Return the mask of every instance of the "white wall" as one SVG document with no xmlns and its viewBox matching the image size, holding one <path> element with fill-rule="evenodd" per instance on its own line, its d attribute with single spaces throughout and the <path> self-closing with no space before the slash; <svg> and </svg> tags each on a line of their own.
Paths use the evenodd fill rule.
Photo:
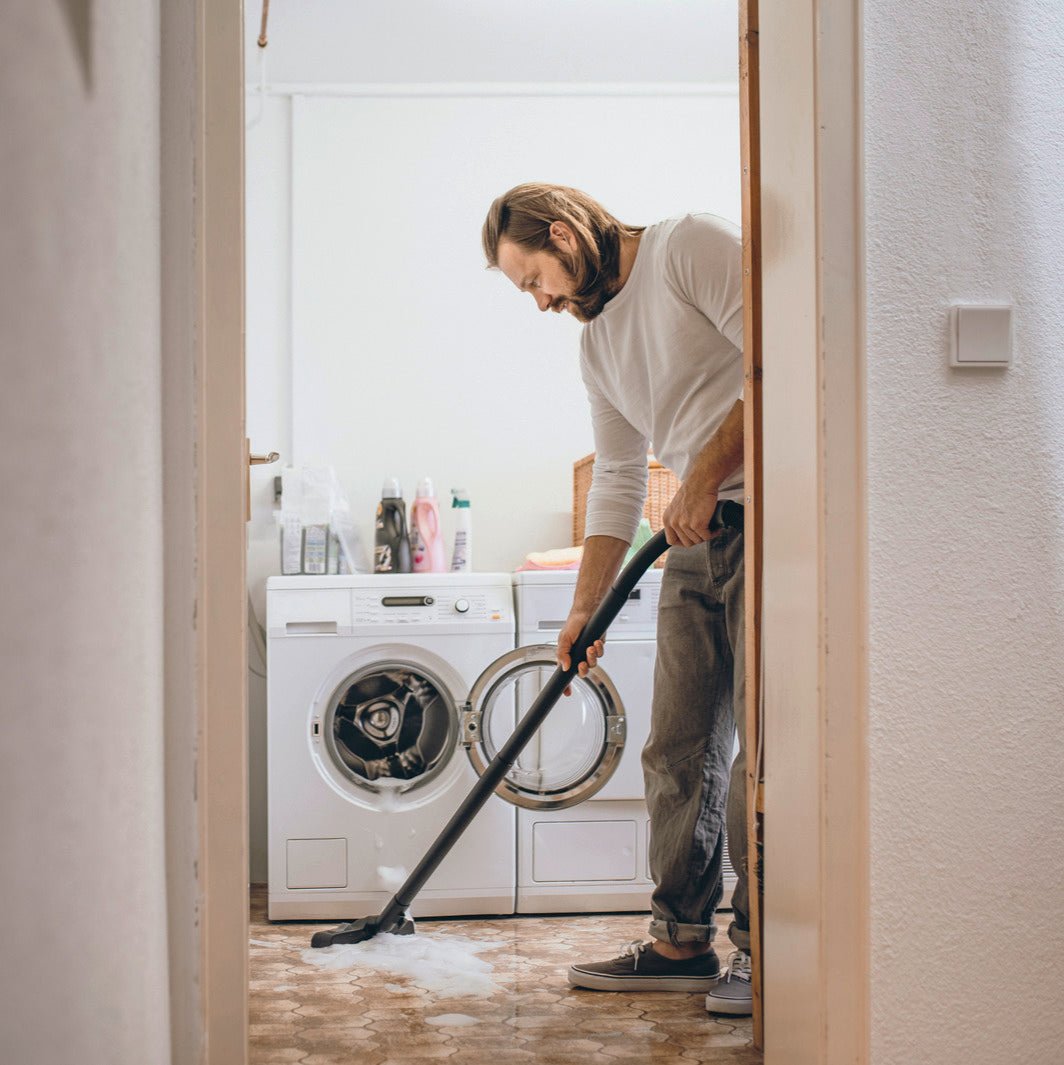
<svg viewBox="0 0 1064 1065">
<path fill-rule="evenodd" d="M 997 1065 L 1004 1061 L 1057 1065 L 1064 1055 L 1064 1012 L 1060 1005 L 1060 959 L 1064 951 L 1064 794 L 1062 790 L 1064 682 L 1064 311 L 1064 161 L 1061 101 L 1064 97 L 1064 7 L 1049 3 L 1020 5 L 997 0 L 970 10 L 936 0 L 916 0 L 899 16 L 897 4 L 869 0 L 864 5 L 868 326 L 868 428 L 873 1062 L 877 1065 Z M 951 371 L 947 365 L 947 307 L 952 300 L 1009 300 L 1015 304 L 1015 362 L 1007 371 Z"/>
<path fill-rule="evenodd" d="M 499 275 L 484 272 L 478 232 L 491 198 L 518 181 L 541 177 L 585 186 L 624 219 L 642 223 L 694 208 L 739 218 L 738 107 L 735 84 L 736 14 L 733 4 L 676 2 L 659 6 L 654 20 L 640 3 L 604 5 L 594 0 L 563 4 L 570 28 L 601 26 L 581 40 L 582 63 L 574 67 L 572 39 L 548 33 L 550 11 L 538 11 L 533 33 L 526 14 L 509 5 L 465 4 L 442 18 L 438 4 L 405 4 L 378 10 L 323 2 L 301 6 L 298 20 L 284 4 L 272 7 L 267 82 L 300 82 L 305 96 L 260 94 L 258 54 L 250 54 L 247 147 L 248 432 L 255 450 L 277 449 L 288 460 L 335 463 L 367 542 L 383 476 L 400 475 L 408 501 L 421 475 L 432 475 L 445 509 L 449 487 L 463 485 L 473 494 L 477 569 L 511 570 L 528 551 L 566 545 L 570 540 L 571 462 L 593 449 L 586 403 L 576 364 L 578 325 L 568 317 L 542 316 Z M 265 879 L 265 688 L 260 657 L 253 646 L 249 679 L 251 879 Z M 272 484 L 276 466 L 252 471 L 253 518 L 249 542 L 249 586 L 256 615 L 264 618 L 265 576 L 279 570 Z M 534 83 L 593 80 L 612 83 L 728 82 L 699 95 L 539 96 Z M 436 82 L 419 96 L 389 97 L 386 82 Z M 446 82 L 482 83 L 479 95 L 439 96 L 439 86 Z M 490 96 L 493 80 L 530 85 L 525 97 Z M 343 84 L 381 81 L 373 96 L 342 97 Z M 249 42 L 257 33 L 257 15 L 248 7 Z M 423 46 L 435 58 L 410 62 Z"/>
<path fill-rule="evenodd" d="M 0 394 L 0 452 L 5 456 L 4 545 L 0 566 L 0 676 L 4 722 L 0 742 L 0 845 L 5 873 L 0 922 L 4 974 L 0 1006 L 0 1039 L 4 1060 L 32 1065 L 139 1065 L 170 1062 L 163 771 L 163 568 L 160 381 L 159 5 L 114 0 L 60 4 L 18 0 L 4 7 L 6 32 L 0 38 L 0 171 L 4 180 L 0 330 L 5 379 Z"/>
<path fill-rule="evenodd" d="M 352 3 L 348 0 L 274 0 L 270 9 L 266 58 L 269 81 L 328 83 L 474 81 L 532 82 L 737 81 L 737 8 L 736 0 L 540 0 L 533 6 L 513 0 L 391 0 L 386 4 Z M 256 46 L 261 20 L 262 2 L 250 0 L 245 5 L 248 81 L 257 82 L 260 51 Z"/>
<path fill-rule="evenodd" d="M 539 314 L 529 296 L 519 294 L 500 272 L 486 272 L 478 234 L 492 198 L 534 172 L 593 191 L 621 217 L 644 223 L 707 204 L 734 219 L 739 214 L 737 100 L 730 94 L 704 97 L 567 97 L 297 98 L 294 102 L 291 400 L 294 462 L 324 458 L 336 466 L 365 543 L 372 543 L 374 513 L 385 474 L 400 475 L 408 501 L 420 476 L 431 474 L 445 509 L 443 526 L 450 543 L 449 487 L 465 487 L 472 497 L 475 569 L 511 571 L 529 552 L 571 543 L 572 463 L 594 448 L 577 358 L 580 325 L 568 315 Z"/>
</svg>

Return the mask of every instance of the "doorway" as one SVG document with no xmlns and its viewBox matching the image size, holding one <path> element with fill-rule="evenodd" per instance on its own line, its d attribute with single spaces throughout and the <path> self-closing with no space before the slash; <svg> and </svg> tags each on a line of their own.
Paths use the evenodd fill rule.
<svg viewBox="0 0 1064 1065">
<path fill-rule="evenodd" d="M 813 131 L 814 124 L 811 120 L 814 116 L 813 94 L 800 94 L 788 102 L 781 93 L 782 71 L 800 72 L 805 80 L 799 79 L 799 84 L 811 86 L 815 83 L 822 87 L 827 83 L 851 92 L 849 99 L 852 105 L 853 96 L 852 45 L 852 23 L 844 24 L 841 20 L 818 28 L 823 32 L 827 30 L 827 37 L 821 36 L 821 42 L 828 39 L 837 45 L 839 55 L 850 58 L 850 65 L 842 62 L 833 67 L 825 63 L 823 49 L 818 63 L 812 37 L 812 15 L 816 9 L 804 12 L 804 23 L 800 14 L 794 14 L 795 25 L 773 25 L 769 39 L 777 43 L 775 50 L 771 51 L 773 63 L 767 84 L 773 86 L 773 93 L 766 92 L 766 80 L 762 80 L 762 127 L 766 145 L 774 143 L 772 137 L 778 137 L 780 146 L 787 143 L 787 138 L 778 122 L 781 116 L 789 111 L 789 118 L 798 117 L 802 121 L 795 127 L 798 132 L 790 134 L 792 146 L 796 138 L 807 138 L 807 142 L 802 145 L 807 150 L 803 159 L 809 163 L 808 171 L 803 170 L 801 176 L 809 184 L 805 187 L 811 194 L 805 203 L 812 219 L 819 219 L 816 205 L 819 201 L 816 192 L 823 196 L 823 188 L 817 185 L 816 166 L 818 159 L 822 162 L 822 153 L 830 149 L 844 154 L 848 148 L 843 136 L 833 142 L 823 136 L 819 142 L 810 131 L 807 135 L 803 130 Z M 815 500 L 810 511 L 808 494 L 790 504 L 792 510 L 804 508 L 803 513 L 807 518 L 810 513 L 820 516 L 824 509 L 824 477 L 834 478 L 849 491 L 849 499 L 859 501 L 859 488 L 852 487 L 855 481 L 852 468 L 847 472 L 841 463 L 833 465 L 843 450 L 827 452 L 829 461 L 824 465 L 824 451 L 820 448 L 822 427 L 819 431 L 815 426 L 817 419 L 813 418 L 814 427 L 810 438 L 808 424 L 803 423 L 800 427 L 791 423 L 795 430 L 802 429 L 803 455 L 809 463 L 804 469 L 806 477 L 811 477 L 815 490 L 812 496 Z M 838 394 L 834 395 L 828 407 L 827 414 L 832 417 L 839 417 L 849 429 L 844 439 L 851 443 L 860 437 L 860 424 L 851 415 L 847 420 L 841 418 L 841 408 L 848 389 L 855 391 L 857 383 L 855 352 L 860 348 L 846 339 L 834 338 L 838 344 L 838 376 L 830 378 L 823 374 L 823 364 L 818 362 L 820 347 L 816 341 L 822 339 L 815 324 L 812 327 L 813 344 L 812 366 L 820 370 L 814 374 L 814 380 L 820 380 L 822 375 L 827 382 L 829 390 L 837 388 L 830 381 L 838 381 Z M 817 854 L 821 851 L 811 843 L 820 837 L 826 816 L 826 812 L 820 801 L 819 792 L 811 798 L 808 783 L 809 778 L 805 776 L 802 794 L 805 804 L 802 808 L 812 819 L 803 826 L 806 840 L 809 844 L 799 859 L 782 852 L 774 863 L 772 856 L 773 844 L 773 830 L 769 826 L 766 837 L 766 845 L 770 868 L 786 868 L 788 861 L 793 860 L 808 863 L 810 854 Z M 771 175 L 762 187 L 770 188 L 776 199 L 766 214 L 766 219 L 771 219 L 774 224 L 767 226 L 766 243 L 775 252 L 780 246 L 772 242 L 779 236 L 780 205 L 795 192 L 783 181 L 777 186 L 773 183 L 782 177 L 781 154 L 766 151 L 767 175 Z M 807 886 L 805 895 L 798 900 L 803 906 L 802 912 L 812 918 L 813 924 L 805 927 L 820 927 L 824 919 L 826 905 L 834 890 L 841 894 L 841 881 L 837 880 L 825 891 L 819 881 L 824 872 L 822 868 L 813 880 L 804 882 Z M 782 675 L 789 670 L 803 682 L 803 693 L 815 702 L 816 712 L 814 719 L 823 723 L 827 707 L 816 692 L 816 684 L 810 685 L 810 678 L 818 671 L 808 672 L 809 657 L 803 659 L 804 670 L 797 669 L 793 661 L 787 663 Z M 768 825 L 779 824 L 779 838 L 782 838 L 787 816 L 786 807 L 782 801 L 777 808 L 774 801 L 783 799 L 787 793 L 783 788 L 777 789 L 775 784 L 765 793 L 763 802 L 768 818 Z M 773 680 L 778 666 L 784 666 L 783 662 L 774 659 L 765 663 L 766 718 L 768 734 L 783 737 L 784 732 L 776 733 L 773 716 Z M 838 527 L 846 529 L 845 536 L 849 537 L 850 554 L 842 566 L 853 564 L 851 572 L 860 573 L 860 559 L 853 530 L 859 527 L 859 505 L 848 520 L 843 514 L 843 524 Z M 816 315 L 811 313 L 811 308 L 825 297 L 826 287 L 821 283 L 818 289 L 815 285 L 810 299 L 808 286 L 803 290 L 802 301 L 794 310 L 798 320 L 816 323 Z M 814 268 L 811 276 L 819 283 L 822 273 L 816 266 L 816 238 L 824 235 L 816 233 L 819 222 L 811 227 L 812 243 L 802 244 L 800 250 L 792 245 L 788 250 L 797 257 L 799 251 L 812 257 L 801 261 L 806 269 L 812 264 Z M 810 991 L 813 999 L 802 999 L 803 988 L 787 990 L 787 1000 L 796 1003 L 814 1001 L 819 1011 L 802 1010 L 802 1017 L 822 1016 L 826 1006 L 822 993 Z M 806 568 L 812 563 L 815 572 L 821 566 L 820 543 L 814 538 L 811 542 L 807 541 L 795 546 L 795 550 L 800 550 L 802 563 Z M 824 750 L 821 739 L 804 736 L 800 740 L 804 746 L 800 749 L 812 752 L 813 779 L 819 780 L 823 765 L 820 757 Z M 781 289 L 777 286 L 781 279 L 781 274 L 766 270 L 765 308 L 775 312 L 775 300 L 780 298 Z M 774 544 L 772 530 L 779 530 L 786 509 L 775 511 L 771 508 L 765 512 L 766 551 Z M 766 448 L 766 487 L 773 484 L 770 471 L 788 466 L 789 461 L 782 461 L 778 451 Z M 828 248 L 841 256 L 846 254 L 847 238 L 845 233 L 828 234 L 835 243 L 829 241 Z M 846 617 L 859 620 L 860 603 L 859 596 L 856 605 L 846 602 L 838 607 L 838 618 Z M 836 739 L 851 750 L 859 743 L 859 736 L 854 734 L 851 726 L 849 733 L 844 729 Z M 843 305 L 848 298 L 852 307 L 855 303 L 850 293 L 834 291 L 826 293 L 828 298 L 837 301 L 834 305 Z M 765 752 L 766 764 L 772 780 L 777 778 L 772 774 L 774 750 L 779 751 L 783 746 L 766 745 Z M 841 187 L 848 187 L 852 196 L 857 184 L 851 173 L 845 171 L 837 184 Z M 773 902 L 770 896 L 766 910 L 766 929 L 770 940 L 773 935 Z M 862 779 L 848 782 L 853 787 L 850 792 L 839 791 L 839 801 L 854 794 L 860 798 Z M 843 685 L 848 684 L 851 695 L 855 686 L 859 687 L 859 670 L 858 675 L 848 678 L 842 678 L 837 689 L 840 699 Z M 773 334 L 771 340 L 766 327 L 766 351 L 777 350 L 773 346 L 785 347 L 779 334 Z M 852 817 L 853 832 L 859 834 L 861 823 L 859 803 L 850 807 L 857 813 Z M 775 598 L 765 600 L 766 627 L 777 605 Z M 809 604 L 821 602 L 819 594 L 806 595 L 799 600 L 809 609 Z M 819 1056 L 807 1060 L 835 1060 L 824 1056 L 820 1051 L 834 1053 L 830 1046 L 826 1051 L 822 1043 L 817 1042 Z M 860 903 L 853 911 L 852 924 L 860 931 Z M 224 50 L 226 40 L 231 47 L 233 39 L 231 32 L 228 38 L 219 37 L 217 42 L 219 50 Z M 769 965 L 768 995 L 776 1002 L 771 976 L 771 959 Z M 781 960 L 775 971 L 782 973 L 785 969 L 785 950 L 778 955 Z M 786 419 L 772 420 L 773 432 L 777 434 L 777 427 L 787 425 Z M 773 1046 L 772 1027 L 770 1024 L 766 1037 L 770 1054 Z M 786 766 L 781 764 L 780 782 L 786 786 L 787 777 Z M 208 791 L 205 796 L 208 811 L 207 820 L 211 818 L 211 795 Z M 213 240 L 212 232 L 209 227 L 205 233 L 208 248 Z M 841 723 L 836 716 L 826 722 L 831 728 Z M 218 382 L 218 392 L 231 387 L 231 383 Z M 811 653 L 813 662 L 820 660 L 820 652 L 813 648 Z M 814 619 L 814 631 L 818 631 L 822 621 L 819 615 Z M 826 959 L 819 949 L 815 952 L 822 965 L 826 964 Z M 849 338 L 852 339 L 856 326 L 851 317 Z M 769 590 L 773 598 L 781 588 L 774 584 Z M 762 42 L 766 37 L 766 27 L 763 22 L 760 28 Z M 209 69 L 211 61 L 218 62 L 220 55 L 213 58 L 208 55 L 206 60 Z M 819 402 L 814 396 L 811 407 L 815 411 L 819 409 Z M 851 159 L 856 157 L 854 144 L 850 138 Z M 766 315 L 765 321 L 766 325 L 777 320 L 771 315 Z M 766 403 L 772 403 L 771 388 L 766 395 Z M 774 571 L 767 566 L 766 578 L 770 579 Z M 217 867 L 225 864 L 225 859 L 221 857 L 215 863 Z M 770 642 L 767 650 L 770 656 L 775 653 Z M 782 401 L 781 393 L 776 393 L 776 404 Z M 852 986 L 860 988 L 862 982 L 860 978 Z M 829 731 L 826 735 L 827 741 L 831 740 L 834 734 Z M 814 521 L 812 527 L 819 530 L 820 522 Z M 207 699 L 208 721 L 210 716 L 210 700 Z M 780 430 L 777 439 L 784 439 L 784 433 Z M 224 753 L 218 752 L 219 762 L 224 757 Z M 786 316 L 780 315 L 779 322 L 786 321 Z M 808 954 L 803 963 L 808 967 Z M 775 495 L 769 495 L 770 502 L 775 499 Z M 853 660 L 860 662 L 859 653 Z M 208 969 L 210 954 L 209 949 L 207 953 Z M 852 965 L 842 967 L 852 971 Z M 784 999 L 781 994 L 779 1001 L 782 1005 Z M 794 1044 L 793 1037 L 790 1041 L 793 1050 Z M 859 697 L 856 703 L 850 705 L 860 705 Z M 859 631 L 856 625 L 851 631 Z M 859 933 L 857 941 L 863 941 Z M 779 43 L 786 40 L 786 46 Z M 859 765 L 859 760 L 851 764 Z M 856 898 L 862 897 L 858 891 Z M 212 894 L 208 889 L 209 900 Z M 781 1010 L 780 1017 L 785 1016 Z M 793 1057 L 789 1060 L 800 1060 Z"/>
</svg>

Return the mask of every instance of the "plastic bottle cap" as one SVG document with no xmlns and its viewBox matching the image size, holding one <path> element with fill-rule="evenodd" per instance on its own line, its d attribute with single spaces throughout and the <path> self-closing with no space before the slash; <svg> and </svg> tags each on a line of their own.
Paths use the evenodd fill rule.
<svg viewBox="0 0 1064 1065">
<path fill-rule="evenodd" d="M 435 495 L 433 483 L 431 477 L 425 477 L 419 483 L 416 494 L 420 498 L 433 498 Z"/>
<path fill-rule="evenodd" d="M 402 494 L 400 480 L 394 477 L 385 478 L 382 489 L 382 498 L 391 498 L 402 499 Z"/>
</svg>

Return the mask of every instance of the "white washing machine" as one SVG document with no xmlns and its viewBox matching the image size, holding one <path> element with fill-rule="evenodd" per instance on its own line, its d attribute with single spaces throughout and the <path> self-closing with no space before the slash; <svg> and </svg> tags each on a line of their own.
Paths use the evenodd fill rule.
<svg viewBox="0 0 1064 1065">
<path fill-rule="evenodd" d="M 574 686 L 574 694 L 551 713 L 516 768 L 528 779 L 536 774 L 553 775 L 558 792 L 569 776 L 574 783 L 583 775 L 585 796 L 571 786 L 563 804 L 530 793 L 517 800 L 517 913 L 646 910 L 653 887 L 648 864 L 649 825 L 640 755 L 649 735 L 658 607 L 662 570 L 653 568 L 643 577 L 609 630 L 602 664 Z M 552 658 L 557 635 L 570 611 L 578 572 L 530 572 L 513 574 L 518 647 L 530 655 L 537 646 Z M 725 906 L 734 885 L 734 873 L 725 857 Z M 536 685 L 529 685 L 528 695 L 534 697 Z"/>
<path fill-rule="evenodd" d="M 410 574 L 393 576 L 273 577 L 267 582 L 269 918 L 274 919 L 347 919 L 378 913 L 422 855 L 476 781 L 469 736 L 469 693 L 487 666 L 513 650 L 515 632 L 510 574 Z M 515 808 L 493 795 L 418 896 L 413 913 L 423 916 L 513 913 L 515 892 Z M 512 723 L 512 710 L 494 715 L 496 730 Z"/>
</svg>

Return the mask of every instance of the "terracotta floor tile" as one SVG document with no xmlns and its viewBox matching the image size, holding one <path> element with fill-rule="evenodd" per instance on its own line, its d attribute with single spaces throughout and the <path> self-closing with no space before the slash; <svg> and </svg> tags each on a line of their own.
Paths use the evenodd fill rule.
<svg viewBox="0 0 1064 1065">
<path fill-rule="evenodd" d="M 251 1009 L 258 1011 L 264 1015 L 276 1014 L 294 1011 L 302 1005 L 300 1001 L 292 997 L 290 993 L 278 994 L 265 993 L 256 993 Z"/>
<path fill-rule="evenodd" d="M 447 1059 L 448 1065 L 486 1065 L 491 1062 L 497 1065 L 510 1065 L 510 1063 L 529 1063 L 529 1065 L 540 1065 L 541 1059 L 535 1051 L 525 1048 L 515 1048 L 509 1047 L 483 1052 L 478 1048 L 471 1048 L 457 1044 L 455 1056 Z M 569 1058 L 569 1065 L 574 1065 L 574 1058 Z"/>
<path fill-rule="evenodd" d="M 590 915 L 418 921 L 419 931 L 437 936 L 459 936 L 500 945 L 478 955 L 492 966 L 496 991 L 491 997 L 439 997 L 404 976 L 361 970 L 326 970 L 302 960 L 316 925 L 291 922 L 272 924 L 265 920 L 264 892 L 255 891 L 252 906 L 250 969 L 251 1065 L 431 1065 L 626 1065 L 758 1065 L 761 1057 L 749 1048 L 750 1021 L 739 1018 L 716 1019 L 705 1014 L 702 994 L 662 993 L 597 993 L 569 987 L 566 973 L 572 961 L 614 957 L 623 942 L 645 938 L 646 915 Z M 457 1026 L 430 1024 L 428 1020 L 449 1015 L 471 1018 L 477 1023 Z"/>
<path fill-rule="evenodd" d="M 272 1049 L 260 1047 L 256 1048 L 252 1042 L 251 1058 L 256 1065 L 295 1065 L 304 1061 L 306 1054 L 304 1050 L 293 1048 Z"/>
<path fill-rule="evenodd" d="M 576 1026 L 582 1032 L 610 1035 L 617 1035 L 624 1034 L 639 1037 L 646 1033 L 653 1033 L 661 1030 L 658 1026 L 660 1022 L 645 1016 L 633 1018 L 610 1012 L 600 1016 L 581 1019 Z"/>
<path fill-rule="evenodd" d="M 337 1008 L 336 1003 L 316 1002 L 303 1002 L 294 1013 L 305 1027 L 319 1027 L 329 1024 L 341 1024 L 345 1027 L 367 1027 L 370 1023 L 370 1019 L 362 1011 L 352 1011 L 342 1008 Z"/>
<path fill-rule="evenodd" d="M 275 1040 L 289 1041 L 301 1027 L 293 1014 L 290 1021 L 274 1021 L 267 1023 L 249 1023 L 249 1038 L 253 1041 L 258 1041 L 268 1044 Z"/>
<path fill-rule="evenodd" d="M 419 1046 L 434 1046 L 450 1042 L 450 1035 L 427 1026 L 419 1031 L 420 1026 L 413 1022 L 397 1018 L 386 1022 L 374 1022 L 367 1030 L 373 1032 L 380 1041 L 386 1041 L 391 1045 L 402 1044 L 411 1048 Z"/>
<path fill-rule="evenodd" d="M 570 1061 L 583 1060 L 585 1055 L 601 1053 L 603 1043 L 585 1038 L 535 1038 L 527 1043 L 526 1048 L 544 1057 L 564 1057 L 568 1055 Z"/>
<path fill-rule="evenodd" d="M 301 1065 L 354 1065 L 350 1053 L 328 1054 L 312 1053 L 302 1058 Z M 361 1056 L 357 1060 L 357 1065 L 376 1065 L 383 1060 L 379 1053 L 375 1053 L 368 1057 Z"/>
<path fill-rule="evenodd" d="M 596 1052 L 583 1054 L 576 1058 L 571 1054 L 541 1054 L 536 1050 L 533 1057 L 537 1065 L 618 1065 L 616 1060 Z"/>
<path fill-rule="evenodd" d="M 636 1062 L 647 1062 L 672 1061 L 679 1058 L 685 1048 L 664 1038 L 658 1042 L 650 1043 L 642 1041 L 624 1040 L 607 1043 L 600 1053 L 616 1061 Z"/>
<path fill-rule="evenodd" d="M 450 1060 L 457 1053 L 459 1048 L 455 1045 L 448 1042 L 444 1045 L 409 1048 L 401 1044 L 388 1043 L 383 1044 L 383 1049 L 387 1052 L 389 1061 L 413 1062 Z"/>
<path fill-rule="evenodd" d="M 763 1058 L 760 1052 L 748 1047 L 739 1049 L 726 1048 L 699 1050 L 687 1050 L 682 1054 L 682 1058 L 686 1065 L 762 1065 Z"/>
</svg>

